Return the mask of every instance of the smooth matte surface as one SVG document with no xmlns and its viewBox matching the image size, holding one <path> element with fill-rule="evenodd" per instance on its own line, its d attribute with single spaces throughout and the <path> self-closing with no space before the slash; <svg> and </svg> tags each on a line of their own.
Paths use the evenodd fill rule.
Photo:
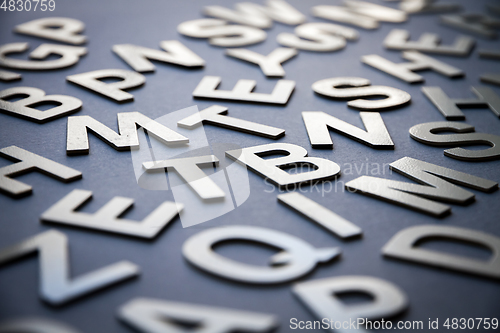
<svg viewBox="0 0 500 333">
<path fill-rule="evenodd" d="M 42 125 L 0 113 L 0 147 L 15 145 L 83 172 L 83 180 L 65 185 L 35 172 L 15 178 L 34 187 L 33 195 L 17 200 L 0 194 L 0 249 L 53 227 L 66 234 L 71 244 L 71 277 L 123 260 L 128 260 L 139 265 L 142 273 L 138 279 L 99 292 L 59 308 L 52 308 L 38 299 L 38 263 L 35 257 L 0 267 L 0 321 L 21 316 L 36 316 L 65 322 L 79 331 L 91 333 L 134 332 L 115 318 L 117 309 L 135 297 L 144 297 L 275 314 L 281 323 L 277 333 L 290 332 L 289 319 L 313 320 L 311 313 L 293 296 L 290 283 L 274 286 L 260 286 L 231 282 L 198 270 L 183 259 L 181 251 L 184 240 L 206 228 L 225 225 L 247 225 L 265 227 L 295 235 L 316 247 L 342 247 L 342 259 L 319 266 L 299 282 L 348 275 L 366 275 L 384 279 L 398 286 L 409 296 L 409 310 L 396 319 L 420 320 L 453 318 L 499 317 L 500 287 L 498 282 L 470 275 L 384 258 L 380 249 L 399 231 L 407 227 L 428 224 L 464 227 L 500 236 L 500 191 L 490 194 L 474 191 L 477 201 L 467 206 L 453 205 L 453 213 L 446 218 L 438 219 L 368 197 L 343 191 L 344 183 L 363 175 L 406 181 L 405 177 L 389 171 L 388 164 L 406 156 L 500 182 L 500 160 L 475 163 L 454 160 L 443 155 L 443 148 L 423 145 L 410 138 L 408 129 L 417 124 L 444 120 L 443 116 L 421 92 L 422 84 L 411 85 L 361 63 L 361 55 L 377 54 L 393 62 L 401 62 L 400 52 L 385 49 L 382 42 L 393 28 L 407 29 L 413 37 L 428 32 L 440 34 L 443 44 L 450 44 L 463 32 L 441 25 L 437 14 L 419 14 L 400 24 L 381 22 L 378 30 L 359 30 L 359 41 L 349 42 L 343 50 L 331 53 L 302 52 L 282 65 L 287 79 L 296 81 L 296 89 L 285 107 L 235 102 L 192 99 L 192 92 L 205 75 L 222 76 L 221 90 L 231 90 L 239 79 L 257 80 L 256 92 L 270 93 L 278 80 L 266 78 L 258 66 L 227 57 L 224 48 L 211 46 L 206 39 L 194 39 L 181 36 L 176 29 L 181 22 L 203 18 L 202 11 L 204 5 L 233 6 L 229 0 L 193 1 L 80 1 L 57 1 L 56 12 L 0 13 L 0 43 L 29 42 L 32 49 L 43 43 L 57 43 L 11 32 L 16 25 L 44 16 L 72 17 L 84 21 L 88 52 L 75 66 L 62 70 L 38 72 L 14 70 L 24 76 L 19 82 L 0 82 L 0 90 L 16 86 L 30 86 L 42 89 L 47 93 L 73 96 L 83 101 L 83 109 L 73 115 L 89 115 L 116 131 L 118 112 L 139 111 L 152 119 L 194 105 L 202 110 L 214 104 L 229 107 L 230 116 L 285 129 L 287 134 L 277 141 L 213 126 L 204 126 L 210 143 L 236 143 L 243 147 L 279 142 L 296 144 L 306 148 L 310 156 L 328 158 L 339 164 L 343 172 L 336 182 L 324 186 L 330 193 L 321 194 L 321 185 L 303 194 L 362 228 L 363 238 L 343 241 L 277 202 L 278 189 L 270 194 L 271 187 L 259 176 L 249 171 L 251 196 L 238 208 L 209 222 L 183 229 L 177 217 L 153 242 L 69 227 L 41 224 L 38 217 L 55 202 L 76 188 L 94 191 L 94 199 L 81 211 L 94 212 L 115 196 L 131 197 L 136 203 L 125 218 L 140 221 L 164 201 L 173 200 L 172 191 L 147 191 L 137 185 L 130 152 L 119 152 L 90 134 L 90 155 L 66 156 L 66 116 Z M 375 85 L 384 85 L 404 90 L 412 95 L 411 105 L 383 112 L 382 116 L 395 145 L 395 150 L 376 150 L 341 135 L 333 134 L 334 150 L 312 150 L 301 116 L 301 111 L 324 111 L 358 127 L 362 126 L 358 111 L 347 107 L 345 100 L 333 100 L 315 94 L 310 87 L 314 82 L 333 77 L 360 77 L 368 79 Z M 129 91 L 134 95 L 134 103 L 119 104 L 67 82 L 65 76 L 109 68 L 131 69 L 128 65 L 111 51 L 114 44 L 132 44 L 157 49 L 159 41 L 176 39 L 205 60 L 205 69 L 190 69 L 154 62 L 157 72 L 146 75 L 146 85 Z M 426 86 L 439 86 L 453 98 L 475 98 L 470 86 L 488 86 L 500 95 L 500 87 L 479 82 L 481 74 L 500 71 L 500 61 L 479 57 L 477 49 L 499 49 L 499 41 L 474 37 L 478 43 L 469 57 L 461 58 L 433 55 L 437 59 L 464 70 L 466 78 L 450 79 L 431 71 L 425 72 Z M 223 245 L 217 252 L 251 264 L 266 264 L 273 251 L 258 247 Z M 500 120 L 487 108 L 465 109 L 466 121 L 482 133 L 500 134 Z M 278 47 L 276 36 L 282 32 L 293 32 L 293 27 L 275 23 L 264 43 L 244 47 L 261 54 L 268 54 Z M 308 22 L 328 22 L 310 15 L 310 9 L 316 5 L 342 5 L 340 0 L 288 1 L 307 16 Z M 494 4 L 498 1 L 445 0 L 459 3 L 469 12 L 486 12 L 485 4 Z M 481 251 L 457 246 L 453 253 L 486 258 Z M 376 3 L 397 8 L 397 3 L 376 0 Z M 0 158 L 0 166 L 10 165 L 11 161 Z M 425 248 L 446 248 L 430 242 Z"/>
</svg>

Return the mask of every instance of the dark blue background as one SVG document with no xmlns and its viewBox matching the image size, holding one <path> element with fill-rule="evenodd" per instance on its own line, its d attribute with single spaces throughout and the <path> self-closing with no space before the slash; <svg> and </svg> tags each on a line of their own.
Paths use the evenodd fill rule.
<svg viewBox="0 0 500 333">
<path fill-rule="evenodd" d="M 93 212 L 116 195 L 134 198 L 135 206 L 126 217 L 141 220 L 163 201 L 172 199 L 171 192 L 147 191 L 136 184 L 129 152 L 118 152 L 94 136 L 90 136 L 91 151 L 89 155 L 69 157 L 65 154 L 66 117 L 42 125 L 0 113 L 0 147 L 15 145 L 83 172 L 83 179 L 69 184 L 61 183 L 35 172 L 16 178 L 33 186 L 33 195 L 17 200 L 0 194 L 0 249 L 52 228 L 63 231 L 69 238 L 71 274 L 76 276 L 124 259 L 140 265 L 142 274 L 139 278 L 102 291 L 59 308 L 46 305 L 38 297 L 39 276 L 37 259 L 22 260 L 0 267 L 0 320 L 23 316 L 41 316 L 61 320 L 84 332 L 130 332 L 115 316 L 116 308 L 135 297 L 148 297 L 277 314 L 282 324 L 277 332 L 288 332 L 289 319 L 312 320 L 312 316 L 291 293 L 291 283 L 274 286 L 258 286 L 231 282 L 205 273 L 188 264 L 181 255 L 181 246 L 186 239 L 207 227 L 234 224 L 261 226 L 293 234 L 318 247 L 340 246 L 343 250 L 342 259 L 319 267 L 299 281 L 347 275 L 367 275 L 383 278 L 401 287 L 409 295 L 410 307 L 398 320 L 423 320 L 426 326 L 428 318 L 451 318 L 500 317 L 500 287 L 498 281 L 383 258 L 380 249 L 396 232 L 410 226 L 427 224 L 466 227 L 500 236 L 499 213 L 499 192 L 488 194 L 475 191 L 477 201 L 468 206 L 452 206 L 452 214 L 444 219 L 438 219 L 358 194 L 337 192 L 324 195 L 316 192 L 304 194 L 363 228 L 364 238 L 344 242 L 278 203 L 275 193 L 265 193 L 269 188 L 259 176 L 250 172 L 251 195 L 243 205 L 230 213 L 197 227 L 183 229 L 178 218 L 152 242 L 89 230 L 40 224 L 40 214 L 74 188 L 94 191 L 94 199 L 82 211 Z M 466 78 L 453 80 L 433 72 L 421 72 L 427 83 L 411 85 L 361 63 L 361 55 L 377 54 L 396 62 L 403 62 L 399 52 L 385 50 L 381 43 L 392 28 L 409 29 L 414 40 L 425 32 L 438 32 L 445 44 L 450 44 L 460 32 L 439 24 L 439 15 L 413 15 L 403 24 L 382 23 L 378 30 L 360 30 L 358 42 L 349 42 L 345 49 L 332 53 L 303 52 L 284 64 L 287 79 L 296 81 L 296 89 L 286 107 L 218 101 L 194 100 L 191 93 L 204 75 L 222 76 L 221 89 L 231 89 L 239 78 L 257 80 L 257 91 L 270 92 L 277 81 L 265 77 L 257 66 L 224 55 L 224 49 L 210 46 L 205 39 L 196 40 L 179 35 L 175 29 L 179 23 L 204 17 L 201 12 L 204 5 L 218 4 L 231 7 L 232 1 L 57 1 L 55 12 L 0 12 L 0 43 L 29 42 L 32 50 L 43 42 L 58 43 L 12 33 L 14 25 L 44 16 L 72 17 L 85 22 L 89 53 L 78 64 L 68 69 L 42 72 L 24 72 L 22 81 L 0 84 L 0 89 L 18 86 L 30 86 L 43 89 L 49 94 L 63 94 L 77 97 L 83 101 L 83 109 L 74 115 L 90 115 L 115 130 L 117 112 L 139 111 L 154 119 L 170 112 L 194 105 L 201 110 L 215 103 L 227 106 L 232 116 L 286 129 L 286 136 L 278 141 L 304 146 L 311 156 L 331 159 L 345 169 L 347 163 L 390 163 L 404 156 L 408 156 L 500 182 L 500 161 L 469 163 L 448 158 L 443 155 L 443 149 L 423 145 L 409 138 L 408 128 L 420 123 L 445 120 L 420 91 L 421 86 L 440 86 L 451 98 L 475 97 L 470 90 L 471 85 L 480 86 L 479 75 L 489 72 L 500 72 L 500 61 L 479 58 L 477 50 L 499 48 L 499 41 L 477 38 L 477 46 L 468 58 L 433 56 L 466 72 Z M 370 79 L 372 83 L 400 88 L 413 95 L 411 105 L 396 110 L 383 112 L 382 116 L 396 146 L 395 151 L 378 151 L 333 132 L 334 150 L 312 150 L 301 117 L 301 111 L 324 111 L 357 126 L 361 126 L 359 112 L 347 107 L 345 101 L 333 101 L 314 94 L 310 86 L 317 80 L 342 76 L 356 76 Z M 204 69 L 191 70 L 155 62 L 156 73 L 146 74 L 147 82 L 143 87 L 129 91 L 136 97 L 134 102 L 121 105 L 66 82 L 67 75 L 108 68 L 131 69 L 111 51 L 112 45 L 128 43 L 157 49 L 160 41 L 178 39 L 207 62 Z M 275 142 L 267 139 L 206 125 L 206 131 L 210 141 L 236 143 L 245 147 Z M 466 123 L 475 126 L 477 131 L 500 135 L 500 120 L 488 109 L 465 110 Z M 259 247 L 222 246 L 220 252 L 243 261 L 265 264 L 269 253 Z M 266 55 L 277 47 L 276 36 L 282 32 L 293 32 L 293 27 L 277 23 L 268 32 L 266 42 L 247 48 Z M 310 22 L 326 21 L 309 16 L 311 6 L 322 4 L 340 4 L 340 1 L 289 1 L 305 14 Z M 485 4 L 497 1 L 463 1 L 458 1 L 469 11 L 486 12 Z M 343 174 L 338 181 L 346 182 L 366 173 L 364 169 L 360 174 Z M 390 175 L 387 168 L 385 178 L 408 181 L 405 177 L 395 174 Z M 484 252 L 468 249 L 464 252 L 485 258 Z M 0 159 L 0 167 L 10 164 L 8 160 Z M 499 87 L 487 85 L 499 95 Z M 389 6 L 397 4 L 376 1 Z"/>
</svg>

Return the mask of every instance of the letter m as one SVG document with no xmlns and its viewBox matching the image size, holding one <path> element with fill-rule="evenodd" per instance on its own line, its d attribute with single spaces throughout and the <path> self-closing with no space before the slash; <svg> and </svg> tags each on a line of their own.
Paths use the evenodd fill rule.
<svg viewBox="0 0 500 333">
<path fill-rule="evenodd" d="M 346 189 L 384 200 L 438 217 L 443 216 L 451 212 L 451 207 L 432 200 L 436 200 L 459 204 L 468 204 L 474 200 L 474 194 L 451 183 L 453 183 L 485 192 L 490 192 L 498 188 L 498 183 L 478 177 L 411 158 L 405 157 L 390 164 L 391 169 L 423 185 L 409 183 L 367 176 L 363 176 L 346 183 Z"/>
</svg>

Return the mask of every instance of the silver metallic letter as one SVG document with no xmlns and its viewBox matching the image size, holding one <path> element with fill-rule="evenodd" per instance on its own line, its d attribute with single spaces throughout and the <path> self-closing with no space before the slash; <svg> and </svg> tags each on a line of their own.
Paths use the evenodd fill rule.
<svg viewBox="0 0 500 333">
<path fill-rule="evenodd" d="M 474 39 L 465 36 L 461 36 L 456 39 L 453 45 L 440 45 L 440 39 L 437 34 L 429 33 L 423 34 L 418 41 L 408 41 L 410 34 L 407 30 L 399 29 L 393 29 L 389 34 L 384 41 L 384 46 L 389 49 L 400 50 L 413 50 L 430 53 L 434 53 L 455 56 L 468 56 L 470 53 L 475 43 Z"/>
<path fill-rule="evenodd" d="M 425 81 L 423 77 L 413 72 L 414 71 L 427 70 L 431 69 L 443 75 L 454 78 L 464 76 L 464 71 L 427 56 L 415 51 L 406 51 L 402 53 L 403 58 L 412 61 L 405 63 L 394 63 L 376 54 L 362 56 L 362 62 L 405 81 L 409 83 L 417 83 Z"/>
<path fill-rule="evenodd" d="M 444 155 L 456 159 L 467 161 L 480 161 L 500 158 L 500 136 L 491 134 L 481 133 L 469 133 L 474 131 L 474 127 L 470 125 L 458 122 L 431 122 L 413 126 L 409 131 L 412 138 L 424 144 L 436 146 L 446 146 L 469 145 L 475 144 L 482 145 L 490 145 L 490 148 L 479 150 L 471 150 L 460 148 L 449 149 L 444 151 Z M 437 134 L 440 132 L 450 132 L 450 131 L 458 134 Z"/>
<path fill-rule="evenodd" d="M 230 49 L 226 50 L 226 55 L 236 58 L 244 60 L 259 65 L 264 74 L 268 77 L 285 77 L 285 72 L 281 64 L 286 61 L 298 54 L 297 50 L 289 48 L 277 48 L 268 55 L 264 56 L 255 52 L 245 49 Z"/>
<path fill-rule="evenodd" d="M 362 230 L 357 226 L 345 219 L 328 209 L 320 205 L 314 201 L 297 192 L 292 192 L 284 194 L 277 195 L 278 201 L 282 203 L 322 226 L 331 232 L 342 238 L 347 238 L 362 235 Z"/>
<path fill-rule="evenodd" d="M 144 47 L 128 44 L 113 45 L 113 51 L 137 72 L 155 72 L 155 67 L 149 60 L 149 59 L 178 65 L 186 67 L 204 67 L 205 61 L 177 40 L 172 40 L 168 41 L 162 41 L 159 46 L 167 52 Z"/>
<path fill-rule="evenodd" d="M 193 92 L 193 96 L 199 98 L 219 99 L 230 100 L 245 101 L 262 103 L 277 104 L 283 105 L 287 103 L 295 87 L 295 81 L 287 80 L 279 80 L 276 85 L 271 94 L 256 93 L 252 92 L 256 85 L 256 81 L 252 80 L 246 80 L 242 79 L 238 81 L 233 90 L 229 91 L 217 89 L 221 81 L 221 78 L 216 76 L 205 76 L 200 82 Z"/>
<path fill-rule="evenodd" d="M 430 13 L 448 12 L 453 11 L 458 11 L 462 8 L 459 4 L 451 3 L 436 3 L 436 0 L 402 0 L 399 7 L 404 11 L 411 14 Z M 394 1 L 392 0 L 385 0 L 388 1 Z"/>
<path fill-rule="evenodd" d="M 32 59 L 36 59 L 37 61 L 30 61 L 7 57 L 7 54 L 14 53 L 18 53 L 26 51 L 29 47 L 29 43 L 11 43 L 0 46 L 0 66 L 17 69 L 32 70 L 49 70 L 65 68 L 76 64 L 79 60 L 79 58 L 87 53 L 87 49 L 84 47 L 80 47 L 50 44 L 42 44 L 30 53 L 29 57 Z M 38 60 L 42 60 L 52 54 L 60 55 L 61 57 L 55 60 L 39 61 Z"/>
<path fill-rule="evenodd" d="M 432 215 L 438 217 L 448 214 L 451 210 L 449 206 L 432 201 L 439 200 L 459 204 L 468 204 L 474 199 L 474 194 L 451 183 L 454 183 L 485 192 L 490 192 L 499 187 L 498 183 L 468 174 L 411 158 L 405 157 L 390 164 L 391 169 L 411 179 L 425 185 L 421 185 L 367 176 L 363 176 L 346 183 L 345 187 L 349 190 L 358 192 Z"/>
<path fill-rule="evenodd" d="M 62 116 L 76 112 L 82 107 L 82 101 L 74 97 L 62 95 L 45 95 L 45 92 L 41 89 L 29 87 L 15 87 L 0 91 L 0 111 L 18 116 L 41 123 L 49 121 Z M 30 107 L 30 105 L 35 105 L 41 102 L 53 102 L 61 104 L 44 111 L 37 110 L 36 108 Z M 5 98 L 12 97 L 18 95 L 26 95 L 28 96 L 14 102 L 6 101 Z"/>
<path fill-rule="evenodd" d="M 320 262 L 328 262 L 341 254 L 339 248 L 327 248 L 317 249 L 299 238 L 277 231 L 265 228 L 249 226 L 227 226 L 229 227 L 212 228 L 192 236 L 184 242 L 182 251 L 185 258 L 194 265 L 213 274 L 241 282 L 269 284 L 286 282 L 307 274 Z M 270 261 L 271 265 L 280 265 L 280 267 L 264 267 L 245 264 L 226 258 L 214 252 L 212 247 L 217 243 L 229 240 L 247 240 L 267 244 L 284 250 L 273 256 Z"/>
<path fill-rule="evenodd" d="M 215 19 L 200 19 L 181 23 L 177 29 L 180 34 L 195 38 L 208 38 L 211 45 L 223 47 L 239 47 L 259 43 L 265 40 L 267 36 L 265 31 L 253 27 L 234 25 L 228 25 L 226 21 Z"/>
<path fill-rule="evenodd" d="M 222 116 L 222 114 L 227 114 L 229 108 L 218 105 L 213 105 L 208 108 L 202 110 L 197 113 L 178 121 L 177 126 L 182 128 L 193 129 L 203 123 L 207 123 L 226 128 L 251 134 L 273 139 L 277 139 L 285 135 L 285 130 L 240 119 L 226 116 Z"/>
<path fill-rule="evenodd" d="M 236 161 L 247 166 L 253 171 L 281 187 L 286 187 L 290 185 L 305 183 L 309 183 L 333 179 L 340 174 L 340 167 L 334 162 L 326 159 L 313 157 L 307 157 L 307 150 L 300 146 L 286 143 L 273 143 L 245 148 L 236 150 L 226 151 L 227 156 Z M 293 174 L 290 174 L 281 168 L 297 165 L 313 165 L 316 169 L 311 171 Z M 259 156 L 278 154 L 287 154 L 287 156 L 268 159 L 264 159 Z"/>
<path fill-rule="evenodd" d="M 497 279 L 500 279 L 500 238 L 489 234 L 470 229 L 447 226 L 427 225 L 420 225 L 407 228 L 398 232 L 382 249 L 384 256 L 433 266 L 448 269 L 479 275 Z M 456 255 L 438 252 L 433 250 L 419 249 L 417 243 L 425 239 L 433 239 L 431 238 L 457 240 L 484 246 L 491 250 L 493 255 L 490 260 L 486 261 L 478 260 Z"/>
<path fill-rule="evenodd" d="M 147 162 L 143 163 L 143 167 L 148 171 L 162 170 L 167 169 L 175 170 L 203 200 L 208 200 L 221 199 L 225 197 L 224 191 L 212 180 L 204 173 L 201 167 L 213 167 L 218 165 L 219 161 L 215 155 L 209 155 L 205 156 L 199 156 L 184 158 Z"/>
<path fill-rule="evenodd" d="M 74 116 L 68 118 L 67 129 L 67 146 L 66 150 L 68 155 L 77 154 L 89 154 L 88 129 L 94 133 L 101 139 L 105 141 L 117 150 L 128 150 L 132 147 L 139 147 L 139 142 L 137 132 L 138 125 L 147 130 L 149 135 L 153 134 L 155 138 L 167 144 L 172 143 L 187 143 L 190 141 L 185 137 L 138 112 L 117 113 L 119 135 L 115 132 L 90 116 Z"/>
<path fill-rule="evenodd" d="M 372 148 L 381 149 L 394 149 L 394 144 L 379 112 L 360 112 L 360 116 L 365 127 L 366 131 L 352 125 L 328 114 L 324 112 L 311 112 L 302 112 L 303 119 L 308 135 L 310 141 L 313 148 L 326 148 L 333 149 L 333 143 L 329 131 L 330 129 L 362 143 Z"/>
<path fill-rule="evenodd" d="M 500 60 L 500 50 L 484 49 L 482 49 L 478 51 L 480 57 L 483 58 L 488 58 Z"/>
<path fill-rule="evenodd" d="M 367 16 L 359 14 L 349 8 L 337 6 L 322 5 L 312 7 L 311 12 L 313 16 L 333 21 L 335 21 L 360 27 L 366 29 L 375 29 L 379 27 L 379 24 L 377 19 Z"/>
<path fill-rule="evenodd" d="M 2 70 L 0 70 L 0 81 L 4 81 L 7 82 L 12 81 L 19 80 L 22 78 L 21 74 L 20 74 L 13 72 Z"/>
<path fill-rule="evenodd" d="M 360 1 L 356 0 L 345 0 L 344 3 L 351 11 L 358 13 L 362 15 L 368 16 L 381 21 L 396 23 L 401 23 L 406 21 L 408 16 L 405 12 L 388 7 L 382 6 L 369 2 Z"/>
<path fill-rule="evenodd" d="M 283 0 L 266 0 L 266 7 L 256 4 L 247 2 L 235 4 L 236 11 L 220 6 L 208 6 L 204 7 L 204 14 L 210 16 L 239 24 L 248 25 L 258 28 L 265 29 L 272 27 L 272 20 L 289 25 L 296 25 L 302 23 L 306 20 L 305 16 Z"/>
<path fill-rule="evenodd" d="M 441 15 L 441 23 L 448 26 L 464 31 L 475 34 L 482 37 L 487 38 L 493 39 L 497 37 L 496 32 L 490 28 L 500 27 L 500 21 L 492 17 L 486 15 L 478 14 L 470 14 L 465 14 Z"/>
<path fill-rule="evenodd" d="M 56 321 L 50 320 L 44 318 L 30 317 L 21 317 L 21 318 L 9 320 L 0 323 L 0 333 L 78 333 L 80 332 L 62 323 Z"/>
<path fill-rule="evenodd" d="M 103 207 L 93 214 L 83 213 L 74 211 L 91 199 L 92 195 L 91 191 L 75 189 L 43 213 L 40 218 L 42 222 L 50 222 L 93 229 L 151 239 L 157 235 L 182 209 L 182 205 L 167 201 L 162 204 L 140 222 L 119 218 L 128 209 L 133 205 L 134 200 L 122 197 L 115 197 Z"/>
<path fill-rule="evenodd" d="M 339 277 L 329 278 L 298 283 L 293 287 L 292 291 L 315 315 L 319 319 L 327 318 L 335 322 L 357 322 L 358 318 L 372 320 L 394 316 L 403 311 L 408 307 L 409 301 L 404 291 L 392 283 L 381 279 L 369 276 L 341 276 Z M 356 292 L 370 295 L 374 299 L 367 304 L 363 303 L 354 305 L 346 305 L 339 299 L 337 295 L 350 292 Z M 366 332 L 361 328 L 357 329 L 357 324 L 354 329 L 346 328 L 331 330 L 337 333 L 352 332 Z"/>
<path fill-rule="evenodd" d="M 40 296 L 46 301 L 53 305 L 60 305 L 94 291 L 133 277 L 139 275 L 139 268 L 134 264 L 128 261 L 122 261 L 108 266 L 71 280 L 69 276 L 68 251 L 68 242 L 67 238 L 64 234 L 54 230 L 49 231 L 36 235 L 17 244 L 0 250 L 0 264 L 25 256 L 33 252 L 38 251 L 40 260 Z"/>
<path fill-rule="evenodd" d="M 375 29 L 379 27 L 379 21 L 398 23 L 406 21 L 407 17 L 406 13 L 392 8 L 382 6 L 371 3 L 358 1 L 344 1 L 346 7 L 323 5 L 312 7 L 312 15 L 325 19 L 358 26 L 365 29 Z"/>
<path fill-rule="evenodd" d="M 295 34 L 287 33 L 280 33 L 277 37 L 278 43 L 285 46 L 302 50 L 321 52 L 330 52 L 342 49 L 346 44 L 346 39 L 351 40 L 358 40 L 358 32 L 353 29 L 335 24 L 314 22 L 303 24 L 295 28 Z"/>
<path fill-rule="evenodd" d="M 176 320 L 183 322 L 196 324 L 196 328 L 188 330 L 193 333 L 229 333 L 237 331 L 254 332 L 268 332 L 279 325 L 276 317 L 272 315 L 222 308 L 177 302 L 142 298 L 136 298 L 123 305 L 118 311 L 118 318 L 141 332 L 147 333 L 174 332 L 185 332 L 182 328 L 175 324 Z"/>
<path fill-rule="evenodd" d="M 465 116 L 459 107 L 488 107 L 496 116 L 500 118 L 500 98 L 492 89 L 484 87 L 472 87 L 472 92 L 479 98 L 475 99 L 450 99 L 443 91 L 440 87 L 422 87 L 422 91 L 427 98 L 434 104 L 447 120 L 465 120 Z"/>
<path fill-rule="evenodd" d="M 80 35 L 78 34 L 83 31 L 85 27 L 84 23 L 78 20 L 69 18 L 59 17 L 48 17 L 34 20 L 18 25 L 14 28 L 14 32 L 22 34 L 44 38 L 75 45 L 85 44 L 87 40 L 86 36 Z"/>
<path fill-rule="evenodd" d="M 145 78 L 142 74 L 127 70 L 117 69 L 106 69 L 95 71 L 72 75 L 66 77 L 66 80 L 96 92 L 117 102 L 129 102 L 134 100 L 134 96 L 122 90 L 138 87 L 145 83 Z M 99 80 L 106 78 L 118 78 L 123 80 L 117 82 L 109 83 L 105 83 Z"/>
<path fill-rule="evenodd" d="M 36 170 L 53 177 L 59 181 L 70 182 L 82 178 L 82 173 L 78 171 L 25 150 L 15 146 L 0 149 L 0 155 L 9 159 L 20 161 L 14 164 L 0 168 L 0 191 L 8 194 L 14 197 L 20 197 L 32 193 L 32 187 L 28 185 L 10 178 L 10 177 Z"/>
<path fill-rule="evenodd" d="M 497 85 L 500 85 L 500 74 L 488 73 L 480 76 L 480 79 L 482 82 L 489 83 Z"/>
<path fill-rule="evenodd" d="M 411 99 L 410 94 L 398 89 L 386 86 L 370 86 L 371 82 L 367 79 L 355 77 L 338 77 L 317 81 L 312 85 L 312 89 L 317 93 L 324 96 L 335 98 L 350 98 L 365 97 L 386 96 L 387 98 L 379 100 L 371 100 L 357 99 L 353 101 L 349 101 L 347 105 L 353 108 L 369 111 L 377 111 L 381 109 L 391 108 L 408 103 Z M 346 85 L 353 88 L 345 88 Z"/>
</svg>

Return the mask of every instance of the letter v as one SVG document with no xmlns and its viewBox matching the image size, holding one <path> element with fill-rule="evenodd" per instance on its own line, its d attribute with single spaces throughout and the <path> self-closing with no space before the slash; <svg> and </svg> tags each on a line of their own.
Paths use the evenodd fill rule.
<svg viewBox="0 0 500 333">
<path fill-rule="evenodd" d="M 49 230 L 49 231 L 39 234 L 7 248 L 0 250 L 0 265 L 17 258 L 24 256 L 38 250 L 40 258 L 40 290 L 41 298 L 53 305 L 60 305 L 76 298 L 118 282 L 135 276 L 139 274 L 139 267 L 128 261 L 121 261 L 84 275 L 71 280 L 69 278 L 68 249 L 68 241 L 65 235 L 55 230 Z"/>
</svg>

